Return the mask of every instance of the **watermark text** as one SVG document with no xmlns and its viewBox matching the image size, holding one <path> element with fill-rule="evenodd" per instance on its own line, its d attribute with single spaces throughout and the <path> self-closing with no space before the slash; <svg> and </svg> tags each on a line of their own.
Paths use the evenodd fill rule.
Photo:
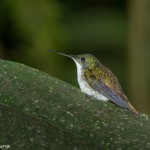
<svg viewBox="0 0 150 150">
<path fill-rule="evenodd" d="M 10 145 L 8 144 L 4 145 L 0 145 L 0 150 L 3 150 L 10 149 Z"/>
</svg>

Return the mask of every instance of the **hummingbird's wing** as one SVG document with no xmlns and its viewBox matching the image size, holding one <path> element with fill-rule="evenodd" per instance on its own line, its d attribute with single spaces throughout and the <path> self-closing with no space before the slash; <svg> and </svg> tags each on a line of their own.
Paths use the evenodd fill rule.
<svg viewBox="0 0 150 150">
<path fill-rule="evenodd" d="M 114 103 L 120 106 L 121 107 L 126 108 L 124 109 L 128 109 L 129 107 L 127 101 L 123 100 L 123 99 L 120 95 L 119 93 L 118 93 L 110 87 L 104 84 L 102 81 L 98 80 L 98 81 L 94 79 L 93 78 L 92 76 L 91 80 L 91 84 L 89 83 L 92 88 L 93 88 L 101 94 L 106 97 Z"/>
<path fill-rule="evenodd" d="M 106 80 L 102 78 L 105 77 L 104 76 L 100 76 L 103 77 L 101 78 L 97 76 L 94 76 L 91 72 L 90 70 L 90 73 L 84 75 L 87 80 L 86 80 L 90 86 L 101 94 L 106 97 L 111 101 L 117 105 L 128 110 L 132 112 L 136 115 L 138 116 L 138 112 L 135 109 L 129 102 L 127 98 L 123 92 L 119 83 L 116 77 L 110 72 L 108 73 L 110 73 L 108 79 L 107 77 L 107 82 L 105 82 Z M 111 83 L 112 82 L 114 83 Z"/>
</svg>

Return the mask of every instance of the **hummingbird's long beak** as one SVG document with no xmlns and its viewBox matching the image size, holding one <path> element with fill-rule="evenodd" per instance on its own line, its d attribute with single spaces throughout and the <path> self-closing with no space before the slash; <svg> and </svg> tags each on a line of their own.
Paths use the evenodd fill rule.
<svg viewBox="0 0 150 150">
<path fill-rule="evenodd" d="M 75 55 L 68 55 L 64 53 L 52 50 L 47 50 L 50 52 L 56 53 L 62 55 L 63 55 L 67 57 L 72 58 L 72 59 L 76 57 Z"/>
</svg>

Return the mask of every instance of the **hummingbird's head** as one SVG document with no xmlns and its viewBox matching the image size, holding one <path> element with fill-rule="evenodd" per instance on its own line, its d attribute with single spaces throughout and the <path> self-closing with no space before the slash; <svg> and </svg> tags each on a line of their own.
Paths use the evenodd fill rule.
<svg viewBox="0 0 150 150">
<path fill-rule="evenodd" d="M 76 65 L 79 65 L 83 68 L 91 68 L 91 69 L 99 63 L 98 59 L 92 55 L 90 54 L 82 54 L 80 55 L 71 55 L 72 59 L 75 61 Z"/>
</svg>

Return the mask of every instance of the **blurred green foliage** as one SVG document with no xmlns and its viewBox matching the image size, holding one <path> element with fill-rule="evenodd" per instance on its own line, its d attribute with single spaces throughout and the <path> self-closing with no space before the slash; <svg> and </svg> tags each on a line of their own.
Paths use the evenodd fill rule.
<svg viewBox="0 0 150 150">
<path fill-rule="evenodd" d="M 102 3 L 97 6 L 97 3 L 83 1 L 83 2 L 78 1 L 73 3 L 66 1 L 59 1 L 49 0 L 51 1 L 44 0 L 32 1 L 26 0 L 20 1 L 16 0 L 12 1 L 6 1 L 2 0 L 0 3 L 2 17 L 1 18 L 1 22 L 2 22 L 0 35 L 1 39 L 1 49 L 3 54 L 3 58 L 19 61 L 49 73 L 53 74 L 53 75 L 65 80 L 68 79 L 68 83 L 69 82 L 76 84 L 75 74 L 74 77 L 69 74 L 74 70 L 73 64 L 67 65 L 66 65 L 65 61 L 68 64 L 69 60 L 59 60 L 64 59 L 59 56 L 53 55 L 47 52 L 48 49 L 53 49 L 62 51 L 68 53 L 78 54 L 83 53 L 91 53 L 95 55 L 107 65 L 118 72 L 118 68 L 116 64 L 120 62 L 120 58 L 126 58 L 121 54 L 124 48 L 125 26 L 125 18 L 122 10 L 118 10 L 116 4 L 116 8 L 112 8 L 115 6 L 115 0 L 110 6 L 104 3 Z M 113 60 L 117 60 L 118 55 L 119 57 L 118 61 L 112 61 Z M 124 78 L 121 74 L 119 78 Z M 113 65 L 108 65 L 112 62 L 113 62 Z M 82 5 L 79 7 L 77 6 Z"/>
</svg>

